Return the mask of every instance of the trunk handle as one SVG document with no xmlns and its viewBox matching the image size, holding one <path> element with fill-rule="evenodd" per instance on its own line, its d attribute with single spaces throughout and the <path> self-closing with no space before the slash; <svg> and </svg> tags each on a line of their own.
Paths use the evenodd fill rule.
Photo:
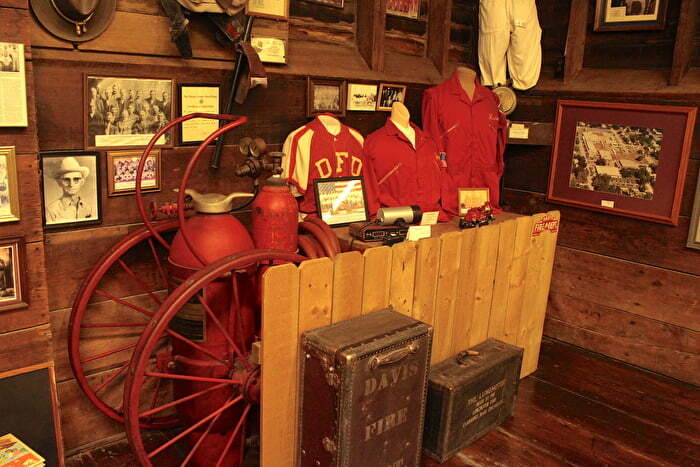
<svg viewBox="0 0 700 467">
<path fill-rule="evenodd" d="M 370 370 L 374 370 L 382 366 L 396 363 L 413 354 L 418 350 L 419 346 L 417 342 L 411 342 L 405 346 L 383 355 L 376 355 L 371 358 L 369 362 L 369 366 Z"/>
</svg>

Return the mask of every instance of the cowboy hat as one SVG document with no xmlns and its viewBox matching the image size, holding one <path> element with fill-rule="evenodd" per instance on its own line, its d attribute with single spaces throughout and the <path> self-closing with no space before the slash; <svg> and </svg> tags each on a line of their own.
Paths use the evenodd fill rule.
<svg viewBox="0 0 700 467">
<path fill-rule="evenodd" d="M 68 156 L 62 159 L 61 163 L 59 167 L 55 173 L 54 178 L 61 178 L 64 174 L 72 172 L 79 172 L 83 174 L 83 178 L 87 178 L 90 172 L 89 167 L 81 166 L 75 157 Z"/>
<path fill-rule="evenodd" d="M 52 34 L 61 39 L 72 42 L 83 42 L 91 40 L 100 35 L 110 25 L 116 6 L 116 0 L 30 0 L 31 7 L 40 24 Z"/>
</svg>

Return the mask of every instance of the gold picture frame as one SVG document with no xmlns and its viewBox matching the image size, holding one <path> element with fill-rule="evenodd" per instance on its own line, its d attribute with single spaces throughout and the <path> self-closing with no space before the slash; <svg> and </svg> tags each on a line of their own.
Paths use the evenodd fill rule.
<svg viewBox="0 0 700 467">
<path fill-rule="evenodd" d="M 107 153 L 107 167 L 108 197 L 135 194 L 136 184 L 136 170 L 142 156 L 142 151 L 138 150 L 130 151 L 111 151 Z M 142 176 L 141 192 L 149 192 L 156 192 L 161 190 L 161 154 L 160 150 L 154 150 L 148 155 Z"/>
<path fill-rule="evenodd" d="M 247 15 L 280 20 L 288 20 L 289 16 L 290 0 L 249 0 L 246 4 L 246 8 L 245 12 Z"/>
<path fill-rule="evenodd" d="M 11 222 L 15 222 L 20 220 L 20 207 L 18 189 L 18 181 L 16 165 L 16 151 L 14 146 L 0 146 L 0 223 Z"/>
<path fill-rule="evenodd" d="M 462 216 L 466 215 L 469 209 L 482 206 L 486 203 L 490 201 L 489 188 L 458 188 L 458 197 L 459 215 Z"/>
</svg>

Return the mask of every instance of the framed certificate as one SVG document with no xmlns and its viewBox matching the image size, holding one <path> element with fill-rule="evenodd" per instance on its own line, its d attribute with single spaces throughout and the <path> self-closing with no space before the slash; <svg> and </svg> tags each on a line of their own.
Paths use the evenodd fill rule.
<svg viewBox="0 0 700 467">
<path fill-rule="evenodd" d="M 320 179 L 314 179 L 314 185 L 318 216 L 331 226 L 343 226 L 353 222 L 366 222 L 369 217 L 365 190 L 362 176 L 357 177 L 344 177 Z"/>
<path fill-rule="evenodd" d="M 25 68 L 24 45 L 20 43 L 10 43 L 0 42 L 0 127 L 28 127 L 27 104 L 26 86 L 25 77 Z"/>
<path fill-rule="evenodd" d="M 246 6 L 246 14 L 253 16 L 273 18 L 274 19 L 288 19 L 289 15 L 289 0 L 249 0 Z"/>
<path fill-rule="evenodd" d="M 195 113 L 203 113 L 220 114 L 220 85 L 216 84 L 206 84 L 196 83 L 194 84 L 178 84 L 179 91 L 180 111 L 179 116 Z M 219 128 L 219 121 L 212 119 L 195 118 L 182 123 L 179 127 L 179 145 L 198 145 L 203 141 L 212 133 Z"/>
</svg>

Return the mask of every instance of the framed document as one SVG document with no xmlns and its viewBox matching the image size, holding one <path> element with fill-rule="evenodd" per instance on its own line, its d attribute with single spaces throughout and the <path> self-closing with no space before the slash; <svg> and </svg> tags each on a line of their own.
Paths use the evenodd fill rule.
<svg viewBox="0 0 700 467">
<path fill-rule="evenodd" d="M 489 188 L 458 188 L 458 197 L 459 215 L 461 216 L 466 215 L 470 208 L 480 207 L 489 201 Z"/>
<path fill-rule="evenodd" d="M 0 42 L 0 127 L 28 127 L 24 50 L 24 45 L 20 43 L 10 43 Z"/>
<path fill-rule="evenodd" d="M 180 111 L 179 116 L 195 113 L 205 113 L 220 114 L 220 86 L 217 84 L 179 84 Z M 179 128 L 179 145 L 197 145 L 204 141 L 208 136 L 219 128 L 219 120 L 210 119 L 196 118 L 182 123 Z"/>
<path fill-rule="evenodd" d="M 344 177 L 320 179 L 314 179 L 314 185 L 318 216 L 331 226 L 343 226 L 355 222 L 366 222 L 369 217 L 365 190 L 362 176 L 357 177 Z"/>
<path fill-rule="evenodd" d="M 286 64 L 287 60 L 286 55 L 286 42 L 284 39 L 268 37 L 253 37 L 251 40 L 251 44 L 258 54 L 262 63 Z"/>
<path fill-rule="evenodd" d="M 289 15 L 289 0 L 249 0 L 246 5 L 246 14 L 253 16 L 273 18 L 274 19 L 288 19 Z"/>
<path fill-rule="evenodd" d="M 108 196 L 114 196 L 134 194 L 136 186 L 136 172 L 143 152 L 138 151 L 116 151 L 107 153 Z M 160 150 L 152 150 L 145 163 L 141 179 L 141 184 L 142 192 L 149 192 L 160 191 L 161 187 L 161 158 Z"/>
<path fill-rule="evenodd" d="M 15 147 L 11 146 L 0 147 L 0 223 L 7 222 L 12 222 L 20 220 L 20 216 L 17 173 L 16 168 L 15 151 Z"/>
</svg>

